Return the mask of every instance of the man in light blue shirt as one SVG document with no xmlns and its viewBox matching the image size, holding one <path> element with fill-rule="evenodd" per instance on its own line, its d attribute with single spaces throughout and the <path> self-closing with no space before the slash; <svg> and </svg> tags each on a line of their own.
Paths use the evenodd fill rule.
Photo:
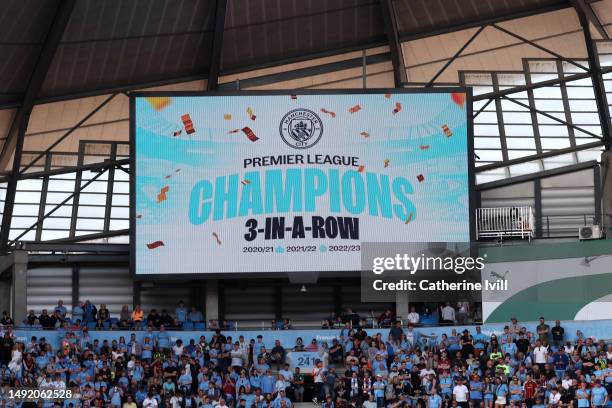
<svg viewBox="0 0 612 408">
<path fill-rule="evenodd" d="M 178 306 L 175 310 L 175 312 L 176 318 L 181 326 L 187 319 L 187 313 L 188 313 L 184 306 L 184 303 L 181 299 L 178 304 Z"/>
<path fill-rule="evenodd" d="M 594 386 L 591 391 L 591 402 L 592 408 L 602 408 L 606 406 L 608 401 L 608 394 L 605 388 L 601 384 L 601 382 L 598 378 L 595 382 Z"/>
</svg>

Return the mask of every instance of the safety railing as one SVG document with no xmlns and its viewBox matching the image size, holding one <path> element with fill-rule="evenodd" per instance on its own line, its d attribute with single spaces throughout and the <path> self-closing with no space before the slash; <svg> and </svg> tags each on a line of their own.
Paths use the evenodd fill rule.
<svg viewBox="0 0 612 408">
<path fill-rule="evenodd" d="M 534 213 L 532 207 L 499 207 L 497 208 L 478 208 L 476 211 L 476 229 L 477 239 L 484 238 L 501 238 L 508 237 L 533 238 L 535 230 L 535 222 Z"/>
</svg>

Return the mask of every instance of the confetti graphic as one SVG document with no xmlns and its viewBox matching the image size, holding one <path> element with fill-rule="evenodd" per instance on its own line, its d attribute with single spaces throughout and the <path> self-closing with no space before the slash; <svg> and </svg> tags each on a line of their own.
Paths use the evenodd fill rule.
<svg viewBox="0 0 612 408">
<path fill-rule="evenodd" d="M 137 219 L 141 219 L 142 218 L 142 214 L 138 214 L 136 217 Z"/>
<path fill-rule="evenodd" d="M 194 126 L 189 114 L 185 114 L 181 116 L 181 119 L 184 125 L 185 130 L 187 134 L 191 134 L 195 132 Z"/>
<path fill-rule="evenodd" d="M 233 134 L 238 133 L 242 130 L 240 129 L 234 129 L 232 130 L 231 130 L 227 133 L 229 134 Z"/>
<path fill-rule="evenodd" d="M 392 94 L 390 93 L 385 93 L 385 95 L 384 95 L 386 99 L 390 99 L 392 96 Z"/>
<path fill-rule="evenodd" d="M 390 162 L 390 160 L 389 159 L 385 159 L 384 162 L 384 168 L 387 168 L 389 166 Z"/>
<path fill-rule="evenodd" d="M 246 127 L 242 128 L 242 131 L 247 137 L 250 141 L 255 142 L 259 139 L 249 127 Z"/>
<path fill-rule="evenodd" d="M 151 106 L 154 110 L 159 111 L 170 105 L 171 101 L 171 97 L 145 97 L 146 100 Z"/>
<path fill-rule="evenodd" d="M 297 95 L 292 95 L 290 96 L 291 100 L 297 100 Z"/>
<path fill-rule="evenodd" d="M 162 246 L 165 246 L 164 242 L 157 240 L 159 241 L 155 241 L 148 244 L 146 244 L 147 248 L 151 250 L 155 249 Z"/>
<path fill-rule="evenodd" d="M 451 98 L 453 102 L 463 109 L 465 104 L 466 98 L 466 94 L 464 93 L 458 93 L 455 92 L 451 93 Z"/>
<path fill-rule="evenodd" d="M 402 110 L 402 106 L 400 102 L 396 102 L 395 105 L 395 109 L 393 110 L 393 114 L 397 114 L 398 113 Z"/>
<path fill-rule="evenodd" d="M 160 203 L 167 200 L 167 194 L 165 194 L 169 191 L 170 187 L 167 185 L 161 189 L 159 194 L 157 196 L 157 203 Z"/>
<path fill-rule="evenodd" d="M 329 115 L 330 115 L 331 118 L 335 118 L 336 117 L 336 113 L 332 111 L 330 111 L 324 108 L 321 108 L 321 112 L 325 113 Z"/>
<path fill-rule="evenodd" d="M 425 150 L 429 149 L 430 146 L 428 145 L 420 145 L 420 150 Z"/>
<path fill-rule="evenodd" d="M 250 107 L 248 107 L 246 111 L 249 116 L 249 118 L 253 121 L 257 120 L 256 119 L 256 115 L 254 113 L 252 108 Z"/>
<path fill-rule="evenodd" d="M 422 174 L 420 174 L 417 176 L 417 180 L 420 182 L 423 182 L 425 178 L 424 177 Z"/>
<path fill-rule="evenodd" d="M 364 165 L 360 165 L 357 170 L 360 174 L 361 173 L 365 170 L 365 166 Z"/>
<path fill-rule="evenodd" d="M 222 243 L 220 239 L 218 234 L 215 232 L 213 232 L 212 235 L 218 245 L 221 245 Z"/>
<path fill-rule="evenodd" d="M 223 116 L 224 120 L 229 121 L 232 119 L 232 115 L 230 114 L 224 114 Z"/>
<path fill-rule="evenodd" d="M 364 131 L 359 134 L 365 138 L 368 138 L 370 135 L 370 133 L 365 131 Z"/>
<path fill-rule="evenodd" d="M 245 179 L 241 181 L 241 184 L 244 185 L 248 185 L 252 182 L 249 181 L 251 180 Z"/>
<path fill-rule="evenodd" d="M 358 104 L 350 108 L 349 109 L 349 113 L 353 114 L 361 110 L 363 108 Z"/>
<path fill-rule="evenodd" d="M 445 125 L 442 125 L 442 129 L 444 133 L 447 137 L 451 137 L 453 134 L 451 130 L 450 129 L 447 124 L 443 124 Z"/>
<path fill-rule="evenodd" d="M 177 137 L 181 135 L 182 133 L 182 129 L 178 130 L 173 132 L 173 137 Z"/>
<path fill-rule="evenodd" d="M 405 224 L 407 224 L 411 222 L 413 216 L 413 212 L 410 212 L 410 213 L 408 217 L 405 222 Z"/>
</svg>

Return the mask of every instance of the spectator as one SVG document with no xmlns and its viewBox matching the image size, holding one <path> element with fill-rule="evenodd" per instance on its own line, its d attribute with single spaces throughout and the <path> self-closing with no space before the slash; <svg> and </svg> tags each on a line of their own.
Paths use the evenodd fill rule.
<svg viewBox="0 0 612 408">
<path fill-rule="evenodd" d="M 85 323 L 94 322 L 96 321 L 98 313 L 96 307 L 88 300 L 86 300 L 84 305 L 83 308 L 83 320 Z"/>
<path fill-rule="evenodd" d="M 379 326 L 384 328 L 391 327 L 392 324 L 395 320 L 394 316 L 390 309 L 387 309 L 378 317 L 377 322 Z"/>
<path fill-rule="evenodd" d="M 106 304 L 102 304 L 101 303 L 99 311 L 98 309 L 97 319 L 103 323 L 109 322 L 111 318 L 110 315 L 110 311 L 106 308 Z"/>
<path fill-rule="evenodd" d="M 418 313 L 417 314 L 416 309 L 413 305 L 412 307 L 411 305 L 410 312 L 407 316 L 407 321 L 413 325 L 418 325 L 420 321 L 420 317 Z"/>
<path fill-rule="evenodd" d="M 191 309 L 190 314 L 189 312 L 188 320 L 194 323 L 199 323 L 203 321 L 204 321 L 204 319 L 202 314 L 194 305 Z"/>
<path fill-rule="evenodd" d="M 129 305 L 125 304 L 124 304 L 120 312 L 119 319 L 119 325 L 123 328 L 128 328 L 130 324 L 131 318 L 131 314 L 129 309 Z"/>
<path fill-rule="evenodd" d="M 555 325 L 551 330 L 553 342 L 555 346 L 559 346 L 563 343 L 564 335 L 565 330 L 564 329 L 561 325 L 559 320 L 555 320 Z"/>
<path fill-rule="evenodd" d="M 539 321 L 540 323 L 537 327 L 537 331 L 540 341 L 544 344 L 548 344 L 548 339 L 550 328 L 545 322 L 545 321 L 544 317 L 540 317 Z"/>
<path fill-rule="evenodd" d="M 54 308 L 54 312 L 57 312 L 57 317 L 59 317 L 63 322 L 66 318 L 67 310 L 65 306 L 64 305 L 63 300 L 58 300 L 57 306 Z"/>
<path fill-rule="evenodd" d="M 12 326 L 14 325 L 14 321 L 10 316 L 7 311 L 3 311 L 2 313 L 2 317 L 0 320 L 0 325 L 5 326 Z"/>
<path fill-rule="evenodd" d="M 140 304 L 137 304 L 131 315 L 131 319 L 135 326 L 136 327 L 138 328 L 142 326 L 142 323 L 144 319 L 144 312 L 142 309 Z"/>
<path fill-rule="evenodd" d="M 82 322 L 84 321 L 84 306 L 85 306 L 84 302 L 80 301 L 79 301 L 77 305 L 72 309 L 72 321 L 75 322 L 78 320 Z"/>
<path fill-rule="evenodd" d="M 454 324 L 455 322 L 455 309 L 451 306 L 449 302 L 447 302 L 443 308 L 441 310 L 441 321 L 439 321 L 443 324 Z"/>
<path fill-rule="evenodd" d="M 181 300 L 180 300 L 176 309 L 175 310 L 175 315 L 178 322 L 180 326 L 187 320 L 188 312 L 183 301 Z"/>
</svg>

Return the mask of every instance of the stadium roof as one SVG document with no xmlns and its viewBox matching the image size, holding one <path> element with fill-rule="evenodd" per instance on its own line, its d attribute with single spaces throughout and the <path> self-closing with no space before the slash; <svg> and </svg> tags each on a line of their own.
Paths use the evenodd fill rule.
<svg viewBox="0 0 612 408">
<path fill-rule="evenodd" d="M 36 99 L 41 100 L 95 93 L 107 93 L 117 89 L 136 89 L 159 83 L 176 82 L 207 77 L 211 70 L 217 21 L 215 0 L 4 0 L 0 23 L 0 101 L 3 106 L 17 106 L 23 98 L 40 57 L 44 42 L 51 30 L 62 31 L 61 38 L 54 51 Z M 330 54 L 387 44 L 380 0 L 227 0 L 227 9 L 223 23 L 223 39 L 219 65 L 221 74 L 233 73 Z M 392 0 L 399 38 L 403 41 L 533 14 L 570 7 L 569 0 Z M 62 20 L 62 8 L 68 8 L 69 17 Z"/>
</svg>

